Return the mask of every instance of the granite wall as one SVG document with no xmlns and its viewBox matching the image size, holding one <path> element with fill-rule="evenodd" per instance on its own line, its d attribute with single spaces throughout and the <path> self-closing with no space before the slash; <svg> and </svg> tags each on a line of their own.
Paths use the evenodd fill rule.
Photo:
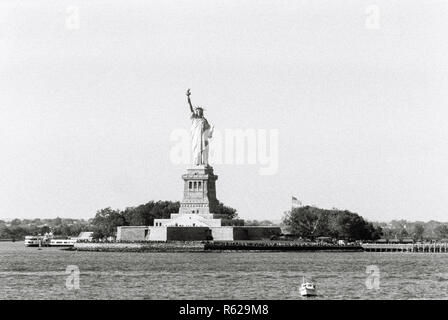
<svg viewBox="0 0 448 320">
<path fill-rule="evenodd" d="M 146 238 L 150 241 L 166 241 L 167 239 L 167 227 L 149 227 L 149 231 L 148 238 Z"/>
<path fill-rule="evenodd" d="M 280 227 L 264 226 L 234 226 L 233 229 L 233 240 L 262 240 L 269 239 L 273 236 L 278 236 L 282 233 Z"/>
<path fill-rule="evenodd" d="M 167 241 L 191 241 L 206 240 L 210 240 L 212 235 L 210 228 L 206 227 L 166 227 Z"/>
<path fill-rule="evenodd" d="M 225 227 L 210 228 L 212 232 L 212 236 L 214 241 L 231 241 L 235 238 L 234 237 L 233 227 L 229 226 Z"/>
<path fill-rule="evenodd" d="M 149 231 L 147 226 L 119 226 L 121 227 L 117 227 L 117 241 L 141 241 L 146 240 Z"/>
</svg>

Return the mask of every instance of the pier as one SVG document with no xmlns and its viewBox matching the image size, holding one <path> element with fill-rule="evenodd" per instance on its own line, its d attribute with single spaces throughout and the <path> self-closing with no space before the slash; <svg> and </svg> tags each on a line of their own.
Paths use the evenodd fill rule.
<svg viewBox="0 0 448 320">
<path fill-rule="evenodd" d="M 448 253 L 448 243 L 423 243 L 419 244 L 362 244 L 362 248 L 367 252 L 404 252 L 427 253 Z"/>
</svg>

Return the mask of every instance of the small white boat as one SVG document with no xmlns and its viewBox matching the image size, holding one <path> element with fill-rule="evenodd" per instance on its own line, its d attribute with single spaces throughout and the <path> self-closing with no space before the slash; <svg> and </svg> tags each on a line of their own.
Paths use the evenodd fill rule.
<svg viewBox="0 0 448 320">
<path fill-rule="evenodd" d="M 313 282 L 306 282 L 304 276 L 303 279 L 300 289 L 300 292 L 301 296 L 315 296 L 317 295 L 317 291 L 316 286 Z"/>
</svg>

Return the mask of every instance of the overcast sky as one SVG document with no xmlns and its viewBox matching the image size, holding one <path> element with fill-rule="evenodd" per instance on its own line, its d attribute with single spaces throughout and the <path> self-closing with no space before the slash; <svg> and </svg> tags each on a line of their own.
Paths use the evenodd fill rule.
<svg viewBox="0 0 448 320">
<path fill-rule="evenodd" d="M 92 218 L 98 209 L 110 206 L 121 209 L 154 200 L 181 200 L 186 165 L 173 163 L 170 155 L 173 145 L 170 136 L 174 130 L 189 129 L 190 123 L 185 91 L 191 87 L 193 103 L 206 107 L 206 116 L 218 132 L 228 129 L 278 130 L 278 172 L 260 176 L 259 165 L 215 164 L 218 200 L 237 209 L 243 219 L 278 219 L 290 208 L 292 194 L 307 204 L 328 208 L 335 207 L 354 211 L 371 220 L 448 220 L 448 1 L 321 1 L 245 1 L 193 1 L 84 1 L 40 0 L 16 1 L 0 0 L 0 219 L 47 217 Z"/>
</svg>

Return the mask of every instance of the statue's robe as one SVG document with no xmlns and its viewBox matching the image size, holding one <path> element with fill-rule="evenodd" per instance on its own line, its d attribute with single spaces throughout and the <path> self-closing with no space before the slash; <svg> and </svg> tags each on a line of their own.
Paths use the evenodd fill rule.
<svg viewBox="0 0 448 320">
<path fill-rule="evenodd" d="M 208 140 L 212 137 L 213 129 L 208 122 L 204 117 L 200 117 L 193 113 L 191 117 L 192 122 L 191 129 L 191 145 L 194 165 L 208 165 L 208 149 L 209 142 Z"/>
</svg>

